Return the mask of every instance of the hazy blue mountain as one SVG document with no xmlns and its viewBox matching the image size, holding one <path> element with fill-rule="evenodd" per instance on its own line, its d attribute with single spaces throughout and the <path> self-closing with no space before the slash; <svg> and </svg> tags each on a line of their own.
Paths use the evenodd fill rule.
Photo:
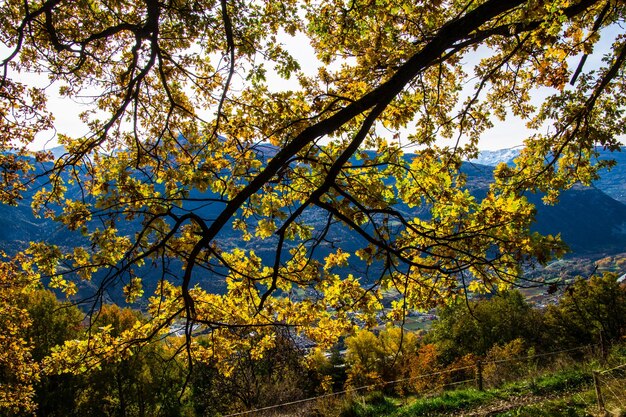
<svg viewBox="0 0 626 417">
<path fill-rule="evenodd" d="M 541 200 L 542 195 L 528 194 L 529 200 L 535 204 L 537 210 L 536 221 L 532 229 L 543 234 L 560 234 L 575 255 L 594 255 L 606 253 L 612 254 L 626 251 L 626 205 L 608 195 L 597 187 L 585 187 L 581 185 L 576 185 L 572 189 L 565 191 L 561 194 L 559 203 L 555 205 L 545 205 Z M 462 168 L 468 177 L 468 185 L 476 195 L 481 196 L 486 192 L 488 185 L 492 180 L 492 167 L 467 162 Z M 622 167 L 618 164 L 615 169 L 604 174 L 603 180 L 605 184 L 614 185 L 617 190 L 621 184 L 612 177 L 617 172 L 625 171 L 626 160 Z"/>
<path fill-rule="evenodd" d="M 544 206 L 538 195 L 529 197 L 537 206 L 538 214 L 535 229 L 543 233 L 561 233 L 572 249 L 579 253 L 598 253 L 606 251 L 623 251 L 626 246 L 626 236 L 624 232 L 626 221 L 626 206 L 608 196 L 624 198 L 626 187 L 626 152 L 618 153 L 602 152 L 603 157 L 611 156 L 619 161 L 617 166 L 609 172 L 603 172 L 603 178 L 592 187 L 577 187 L 562 194 L 561 203 L 554 206 Z M 0 248 L 11 251 L 24 246 L 28 241 L 49 239 L 61 245 L 73 244 L 76 238 L 76 233 L 70 233 L 58 224 L 47 219 L 36 218 L 31 212 L 29 194 L 17 207 L 12 207 L 0 205 Z M 487 151 L 478 160 L 489 162 L 491 166 L 484 165 L 477 162 L 465 163 L 462 169 L 468 177 L 468 186 L 478 195 L 483 195 L 492 180 L 492 166 L 500 162 L 507 162 L 518 153 L 518 149 L 506 149 L 501 151 Z M 271 253 L 266 241 L 264 246 L 255 241 L 243 242 L 239 239 L 239 235 L 226 227 L 222 233 L 221 240 L 231 247 L 238 246 L 253 248 L 269 257 Z M 360 237 L 346 235 L 343 231 L 336 227 L 331 230 L 330 239 L 336 243 L 351 246 L 361 245 Z M 309 220 L 322 226 L 327 218 L 320 212 L 314 209 L 308 209 L 305 213 Z M 258 153 L 265 159 L 274 155 L 275 149 L 269 145 L 259 145 Z M 220 206 L 204 206 L 201 213 L 203 217 L 212 218 Z M 130 232 L 140 225 L 129 224 L 124 227 Z M 329 250 L 319 249 L 319 257 L 325 256 Z M 56 154 L 65 153 L 62 148 L 51 149 Z M 415 215 L 423 217 L 425 213 L 416 212 Z M 407 207 L 402 207 L 402 211 L 408 211 Z"/>
<path fill-rule="evenodd" d="M 618 163 L 609 173 L 605 170 L 601 171 L 601 179 L 594 182 L 593 186 L 597 188 L 616 200 L 626 204 L 626 147 L 622 147 L 620 151 L 612 152 L 602 149 L 598 149 L 600 155 L 600 159 L 607 160 L 614 160 Z M 521 150 L 520 148 L 511 148 L 492 151 L 482 151 L 477 158 L 468 162 L 481 165 L 485 165 L 494 167 L 502 162 L 508 163 L 512 163 L 514 158 L 518 156 Z"/>
<path fill-rule="evenodd" d="M 602 158 L 607 159 L 614 159 L 618 164 L 609 171 L 603 170 L 600 174 L 601 178 L 599 180 L 595 181 L 593 185 L 615 199 L 625 204 L 626 204 L 626 147 L 622 147 L 620 152 L 615 152 L 601 151 Z"/>
<path fill-rule="evenodd" d="M 46 148 L 42 150 L 44 150 L 52 153 L 54 160 L 58 159 L 66 154 L 67 152 L 66 148 L 63 146 L 55 146 L 57 147 Z"/>
<path fill-rule="evenodd" d="M 590 256 L 609 255 L 623 252 L 626 248 L 626 206 L 603 192 L 601 188 L 611 190 L 616 196 L 623 192 L 626 182 L 626 159 L 623 154 L 613 154 L 625 160 L 607 174 L 593 187 L 578 186 L 563 193 L 560 202 L 554 206 L 544 206 L 539 195 L 530 195 L 529 199 L 535 203 L 537 208 L 537 220 L 533 229 L 545 234 L 561 234 L 576 256 Z M 0 249 L 11 252 L 25 247 L 28 242 L 47 239 L 62 246 L 71 246 L 85 238 L 75 232 L 70 232 L 51 220 L 35 218 L 30 208 L 30 194 L 16 207 L 0 206 Z M 336 224 L 329 231 L 326 244 L 315 249 L 311 256 L 321 260 L 334 248 L 341 247 L 348 252 L 365 245 L 361 237 L 346 230 L 343 226 Z M 218 236 L 219 242 L 227 248 L 240 247 L 254 250 L 267 261 L 273 260 L 274 246 L 272 240 L 243 242 L 239 233 L 226 226 Z M 492 179 L 492 167 L 473 162 L 464 164 L 462 168 L 468 179 L 468 186 L 478 198 L 485 194 Z M 303 214 L 316 230 L 322 230 L 328 220 L 324 212 L 310 207 Z M 147 267 L 140 272 L 148 278 L 146 289 L 148 294 L 159 278 L 159 270 Z M 219 277 L 198 277 L 206 286 L 219 293 L 224 283 Z M 213 219 L 222 206 L 217 204 L 198 207 L 200 216 Z M 275 149 L 267 144 L 258 148 L 261 160 L 273 156 Z M 141 226 L 137 221 L 118 226 L 130 235 Z M 355 260 L 350 271 L 358 276 L 364 275 L 366 267 Z M 407 206 L 400 205 L 398 209 L 409 214 L 421 217 L 427 216 L 427 210 L 410 212 Z M 503 151 L 500 156 L 503 160 L 511 156 L 510 152 Z M 496 155 L 493 151 L 487 161 L 497 161 Z M 117 301 L 120 294 L 110 296 Z M 202 196 L 194 192 L 192 196 Z"/>
<path fill-rule="evenodd" d="M 542 203 L 540 196 L 534 195 L 529 198 L 537 207 L 537 217 L 534 229 L 542 233 L 561 234 L 563 239 L 570 247 L 574 254 L 581 255 L 615 254 L 626 251 L 626 205 L 612 198 L 597 188 L 591 187 L 576 186 L 561 194 L 559 204 L 552 206 L 547 206 Z"/>
</svg>

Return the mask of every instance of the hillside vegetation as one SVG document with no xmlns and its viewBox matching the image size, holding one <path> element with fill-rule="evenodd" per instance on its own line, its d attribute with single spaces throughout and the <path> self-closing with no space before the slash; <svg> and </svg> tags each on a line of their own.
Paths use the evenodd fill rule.
<svg viewBox="0 0 626 417">
<path fill-rule="evenodd" d="M 587 280 L 578 279 L 565 289 L 558 303 L 542 309 L 531 306 L 517 290 L 437 309 L 438 318 L 429 331 L 411 332 L 392 326 L 373 331 L 358 329 L 330 351 L 304 349 L 304 342 L 288 331 L 281 332 L 266 355 L 252 351 L 223 358 L 221 363 L 189 364 L 176 355 L 182 339 L 173 328 L 171 336 L 158 343 L 130 349 L 122 361 L 85 361 L 79 374 L 49 368 L 39 377 L 32 394 L 39 413 L 46 416 L 96 415 L 101 416 L 220 416 L 270 407 L 267 415 L 345 416 L 406 416 L 463 414 L 472 411 L 552 406 L 552 402 L 583 410 L 588 408 L 592 369 L 606 369 L 626 361 L 626 348 L 623 343 L 626 332 L 626 286 L 619 285 L 616 275 L 608 273 Z M 31 326 L 22 330 L 22 337 L 32 342 L 32 359 L 46 365 L 49 356 L 57 354 L 59 347 L 89 331 L 85 326 L 82 313 L 74 306 L 58 302 L 52 292 L 40 291 L 20 299 L 19 307 L 27 311 L 32 320 Z M 139 312 L 106 304 L 98 316 L 92 318 L 94 326 L 108 327 L 113 335 L 132 327 L 137 319 L 146 320 Z M 254 345 L 264 341 L 254 332 L 240 335 Z M 624 375 L 617 373 L 610 376 L 621 383 Z M 219 369 L 226 364 L 230 367 L 226 375 Z M 285 407 L 280 405 L 294 401 L 297 405 Z"/>
<path fill-rule="evenodd" d="M 530 371 L 526 378 L 505 384 L 499 387 L 481 390 L 475 388 L 449 389 L 434 389 L 430 395 L 423 397 L 400 398 L 396 396 L 386 396 L 379 392 L 354 397 L 344 401 L 340 417 L 411 417 L 480 416 L 503 417 L 523 416 L 532 417 L 577 417 L 600 416 L 626 416 L 625 399 L 626 374 L 622 373 L 618 376 L 607 377 L 600 387 L 604 386 L 603 401 L 603 409 L 599 407 L 592 375 L 593 371 L 599 369 L 610 370 L 613 364 L 626 364 L 626 346 L 617 346 L 604 364 L 596 360 L 575 364 L 562 365 L 558 368 Z"/>
</svg>

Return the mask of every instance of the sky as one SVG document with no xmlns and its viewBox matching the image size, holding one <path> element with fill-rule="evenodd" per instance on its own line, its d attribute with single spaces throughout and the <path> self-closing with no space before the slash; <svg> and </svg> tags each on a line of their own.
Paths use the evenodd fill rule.
<svg viewBox="0 0 626 417">
<path fill-rule="evenodd" d="M 49 131 L 40 133 L 35 143 L 31 145 L 31 150 L 50 149 L 58 145 L 56 138 L 57 133 L 65 134 L 76 137 L 88 134 L 88 128 L 80 121 L 78 114 L 86 109 L 84 102 L 60 97 L 58 93 L 58 87 L 53 85 L 47 88 L 49 96 L 49 108 L 54 113 L 56 131 Z M 495 126 L 484 134 L 479 145 L 480 149 L 487 150 L 495 150 L 522 146 L 523 140 L 532 132 L 526 128 L 525 122 L 511 116 L 505 121 L 494 120 Z M 286 34 L 282 38 L 286 49 L 297 59 L 306 75 L 313 75 L 317 73 L 317 68 L 322 65 L 316 58 L 314 52 L 307 39 L 302 33 L 292 37 Z M 609 50 L 611 44 L 618 33 L 623 32 L 622 28 L 614 26 L 604 31 L 594 53 L 589 56 L 585 66 L 585 70 L 599 67 L 602 53 Z M 270 88 L 274 85 L 281 89 L 298 88 L 297 82 L 294 78 L 286 81 L 270 71 L 268 73 L 268 83 Z M 47 76 L 43 74 L 21 74 L 20 79 L 28 84 L 40 87 L 48 86 Z M 474 64 L 478 62 L 480 58 L 488 55 L 489 51 L 484 48 L 467 55 L 467 72 L 471 73 Z M 555 91 L 546 88 L 536 90 L 532 99 L 538 103 L 548 95 Z M 568 63 L 573 69 L 578 63 L 579 57 Z M 469 84 L 465 94 L 473 92 L 473 85 Z M 6 48 L 0 48 L 0 57 L 5 55 Z M 442 146 L 447 143 L 441 142 Z"/>
<path fill-rule="evenodd" d="M 510 114 L 506 121 L 493 120 L 495 126 L 482 136 L 479 146 L 480 150 L 496 150 L 514 148 L 523 146 L 523 141 L 534 132 L 526 127 L 526 122 Z M 315 75 L 321 63 L 315 58 L 315 54 L 306 37 L 302 33 L 292 37 L 284 34 L 283 39 L 286 48 L 296 59 L 300 63 L 305 74 Z M 624 32 L 623 28 L 616 25 L 604 29 L 593 54 L 589 55 L 586 61 L 584 69 L 585 71 L 597 68 L 601 65 L 601 61 L 603 54 L 610 50 L 617 35 Z M 488 48 L 482 47 L 475 51 L 467 54 L 466 59 L 467 73 L 472 75 L 474 66 L 483 58 L 489 56 L 490 52 Z M 535 91 L 532 98 L 535 103 L 539 103 L 548 96 L 557 92 L 557 89 L 542 88 Z M 268 72 L 268 82 L 278 84 L 284 88 L 291 84 L 275 75 L 273 76 Z M 569 59 L 568 64 L 572 70 L 576 68 L 580 60 L 580 56 Z M 474 92 L 474 83 L 470 83 L 463 92 L 468 95 Z M 297 88 L 297 82 L 291 80 L 293 88 Z M 450 145 L 450 142 L 441 141 L 441 145 Z M 460 102 L 464 101 L 463 97 Z"/>
</svg>

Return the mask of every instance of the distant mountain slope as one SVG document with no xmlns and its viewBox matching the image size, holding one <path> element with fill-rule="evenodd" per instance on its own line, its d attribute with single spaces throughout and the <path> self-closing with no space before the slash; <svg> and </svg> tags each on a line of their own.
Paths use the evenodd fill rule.
<svg viewBox="0 0 626 417">
<path fill-rule="evenodd" d="M 561 194 L 559 205 L 547 206 L 542 203 L 540 196 L 534 195 L 528 198 L 537 206 L 537 214 L 534 229 L 544 234 L 554 234 L 561 233 L 562 239 L 567 243 L 574 254 L 579 255 L 615 254 L 626 250 L 626 205 L 612 198 L 598 189 L 591 187 L 577 186 Z"/>
<path fill-rule="evenodd" d="M 77 238 L 77 233 L 70 232 L 61 225 L 49 219 L 35 216 L 31 207 L 31 201 L 35 191 L 29 191 L 25 193 L 24 198 L 18 202 L 17 206 L 12 206 L 0 204 L 0 249 L 9 253 L 13 253 L 26 247 L 30 241 L 40 241 L 46 239 L 60 245 L 69 244 Z M 35 189 L 43 185 L 41 178 L 34 186 Z"/>
<path fill-rule="evenodd" d="M 493 150 L 485 150 L 480 152 L 477 158 L 473 159 L 467 162 L 488 166 L 495 166 L 502 162 L 508 163 L 513 161 L 519 154 L 522 148 L 507 148 L 509 149 Z"/>
<path fill-rule="evenodd" d="M 552 206 L 543 204 L 540 195 L 528 195 L 529 199 L 537 208 L 536 222 L 533 229 L 543 234 L 560 234 L 575 255 L 615 254 L 626 250 L 626 205 L 614 199 L 598 188 L 578 185 L 562 193 L 558 204 Z M 478 195 L 485 193 L 488 185 L 492 180 L 492 167 L 467 162 L 462 168 L 468 177 L 468 186 Z M 621 171 L 617 168 L 605 174 L 604 183 L 617 185 L 618 181 L 613 179 L 613 174 Z M 626 172 L 623 166 L 620 170 Z M 623 165 L 626 167 L 626 160 Z"/>
<path fill-rule="evenodd" d="M 601 177 L 600 179 L 594 182 L 594 186 L 601 190 L 613 198 L 625 204 L 626 204 L 626 147 L 622 147 L 621 152 L 615 152 L 601 151 L 601 155 L 603 159 L 614 159 L 617 163 L 615 167 L 608 172 L 604 170 L 600 173 Z"/>
<path fill-rule="evenodd" d="M 595 181 L 593 185 L 611 197 L 625 204 L 626 204 L 626 147 L 622 147 L 622 151 L 612 152 L 601 149 L 599 151 L 601 159 L 608 160 L 615 160 L 618 164 L 610 171 L 603 170 L 600 174 L 601 176 L 600 180 Z M 518 156 L 521 150 L 520 148 L 505 149 L 492 151 L 482 151 L 476 159 L 469 161 L 471 163 L 490 166 L 495 166 L 502 162 L 508 163 L 512 163 L 513 159 Z"/>
<path fill-rule="evenodd" d="M 626 188 L 626 152 L 610 154 L 621 159 L 617 166 L 609 172 L 605 172 L 602 180 L 598 181 L 597 188 L 578 186 L 562 194 L 561 201 L 556 206 L 546 206 L 541 201 L 540 196 L 529 196 L 530 200 L 535 203 L 538 211 L 535 229 L 542 233 L 556 234 L 561 233 L 564 239 L 577 254 L 623 252 L 626 247 L 626 206 L 610 197 L 601 190 L 608 188 L 618 195 Z M 48 239 L 60 245 L 70 244 L 77 238 L 76 233 L 70 233 L 60 225 L 47 219 L 35 218 L 30 207 L 30 199 L 28 195 L 17 207 L 0 205 L 0 248 L 11 252 L 26 245 L 28 241 Z M 484 195 L 492 179 L 492 167 L 473 162 L 463 164 L 462 170 L 467 176 L 468 187 L 478 196 Z M 269 252 L 266 241 L 261 246 L 255 241 L 241 242 L 237 233 L 226 227 L 220 238 L 230 246 L 243 246 L 251 249 L 256 248 L 260 253 Z M 494 163 L 505 161 L 516 153 L 509 150 L 487 152 L 488 158 L 482 159 Z M 338 230 L 330 235 L 350 247 L 361 244 L 360 238 L 347 236 Z M 304 212 L 311 222 L 320 222 L 320 228 L 327 219 L 314 209 Z M 207 206 L 202 209 L 202 215 L 210 219 L 220 207 Z M 261 149 L 266 158 L 272 154 L 270 147 Z M 321 250 L 319 256 L 326 256 L 327 251 Z M 415 216 L 424 216 L 425 213 L 415 212 Z M 132 229 L 133 225 L 125 225 Z M 403 211 L 409 210 L 403 206 Z"/>
<path fill-rule="evenodd" d="M 542 204 L 540 196 L 532 195 L 528 197 L 537 207 L 537 221 L 533 229 L 544 234 L 560 234 L 576 256 L 601 257 L 626 251 L 626 206 L 610 197 L 597 188 L 578 186 L 563 193 L 560 202 L 553 207 Z M 0 249 L 10 253 L 25 247 L 29 241 L 47 240 L 62 246 L 70 246 L 84 238 L 78 232 L 70 232 L 51 220 L 35 218 L 30 207 L 30 199 L 28 195 L 17 207 L 0 205 Z M 338 224 L 333 226 L 327 237 L 328 245 L 318 247 L 312 255 L 320 260 L 327 256 L 332 247 L 341 247 L 349 253 L 363 246 L 364 242 L 360 236 L 346 231 L 344 227 Z M 261 241 L 253 239 L 247 242 L 242 241 L 240 233 L 226 226 L 219 234 L 218 239 L 226 248 L 240 247 L 254 250 L 260 256 L 268 261 L 274 256 L 272 239 Z M 467 184 L 472 193 L 479 197 L 485 194 L 492 180 L 493 167 L 472 163 L 465 163 L 462 168 L 467 177 Z M 328 219 L 323 212 L 313 207 L 302 213 L 317 230 L 322 230 Z M 616 169 L 605 175 L 604 183 L 618 191 L 620 187 L 614 176 L 626 171 L 624 168 Z M 221 205 L 199 207 L 201 217 L 214 218 Z M 220 292 L 224 281 L 204 277 L 205 285 L 216 292 Z M 354 260 L 349 272 L 361 277 L 367 267 Z M 153 283 L 145 285 L 147 291 L 156 284 L 158 277 L 148 278 L 156 270 L 145 267 L 145 276 Z M 133 234 L 139 223 L 132 223 L 123 225 L 129 234 Z M 415 216 L 422 217 L 428 216 L 427 210 L 423 207 L 411 213 Z M 272 148 L 262 149 L 266 157 L 272 154 Z M 398 209 L 409 213 L 408 207 L 401 205 Z"/>
</svg>

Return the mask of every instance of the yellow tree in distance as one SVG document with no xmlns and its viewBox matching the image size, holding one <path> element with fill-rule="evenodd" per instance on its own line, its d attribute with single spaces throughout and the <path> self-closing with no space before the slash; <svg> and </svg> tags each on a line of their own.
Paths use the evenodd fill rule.
<svg viewBox="0 0 626 417">
<path fill-rule="evenodd" d="M 3 283 L 29 281 L 24 289 L 36 287 L 39 280 L 74 297 L 79 283 L 97 277 L 98 292 L 89 300 L 94 314 L 108 289 L 123 287 L 128 302 L 144 297 L 142 270 L 157 269 L 160 277 L 155 293 L 146 294 L 148 319 L 119 334 L 108 326 L 91 329 L 88 339 L 66 342 L 41 364 L 47 372 L 82 372 L 108 359 L 123 358 L 131 346 L 163 338 L 177 325 L 185 331 L 179 347 L 191 360 L 217 360 L 228 374 L 228 355 L 245 348 L 260 356 L 273 345 L 276 325 L 328 347 L 357 323 L 374 323 L 383 291 L 394 290 L 402 295 L 389 312 L 389 319 L 401 319 L 408 309 L 427 309 L 474 291 L 490 291 L 515 285 L 525 262 L 544 263 L 564 252 L 559 238 L 530 232 L 535 209 L 524 197 L 530 192 L 543 192 L 547 203 L 557 202 L 559 192 L 578 182 L 589 184 L 609 162 L 597 160 L 596 146 L 616 150 L 624 130 L 626 38 L 621 32 L 606 51 L 596 50 L 602 29 L 624 23 L 626 3 L 615 0 L 450 0 L 402 2 L 394 0 L 247 1 L 243 0 L 4 0 L 0 6 L 0 41 L 5 45 L 0 82 L 1 199 L 5 204 L 15 204 L 38 183 L 32 209 L 83 235 L 72 248 L 36 241 L 10 261 Z M 532 131 L 514 166 L 500 165 L 485 196 L 472 195 L 460 170 L 461 162 L 477 155 L 484 132 L 508 115 L 524 120 Z M 58 135 L 67 152 L 54 162 L 45 152 L 29 156 L 27 147 L 39 133 L 55 127 L 45 103 L 52 88 L 68 99 L 91 98 L 91 105 L 80 117 L 90 130 L 86 136 Z M 280 41 L 295 34 L 306 37 L 322 65 L 315 75 L 307 74 Z M 329 233 L 335 228 L 359 237 L 361 245 L 351 252 L 329 244 Z M 48 89 L 29 88 L 20 79 L 26 71 L 49 78 Z M 267 82 L 268 70 L 291 82 L 299 87 L 287 91 Z M 242 244 L 228 247 L 220 238 L 227 228 L 240 232 Z M 224 294 L 209 293 L 202 284 L 208 280 L 225 281 Z M 533 90 L 546 86 L 552 93 L 541 102 L 531 100 Z M 342 273 L 353 261 L 365 265 L 362 276 Z M 604 55 L 600 68 L 584 65 L 589 54 Z M 261 242 L 265 256 L 244 248 L 247 240 Z M 193 340 L 199 334 L 210 336 L 200 345 Z M 409 156 L 403 152 L 408 147 L 419 151 Z M 325 257 L 315 257 L 325 247 Z"/>
</svg>

